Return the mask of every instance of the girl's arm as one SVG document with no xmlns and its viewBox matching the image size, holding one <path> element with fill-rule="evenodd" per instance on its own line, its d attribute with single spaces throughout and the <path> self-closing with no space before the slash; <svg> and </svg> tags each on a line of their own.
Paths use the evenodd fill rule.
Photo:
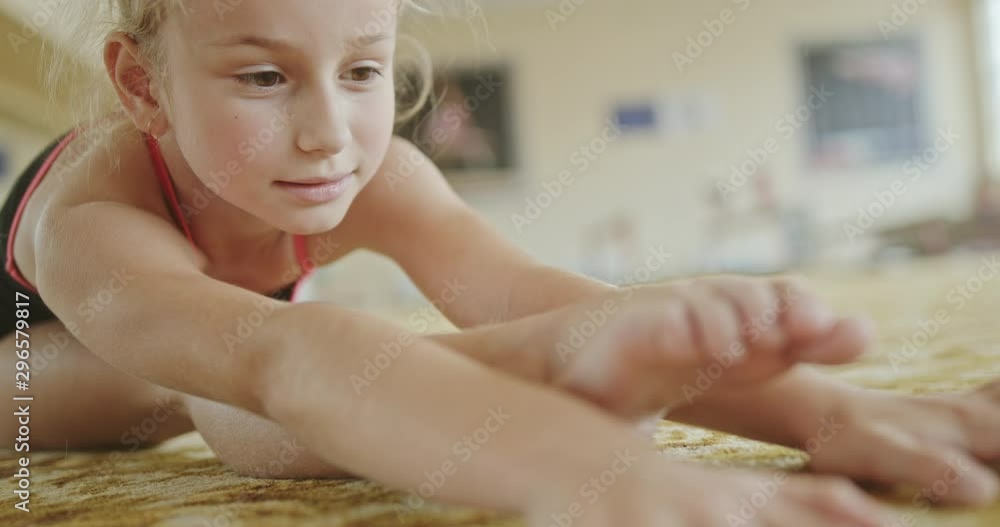
<svg viewBox="0 0 1000 527">
<path fill-rule="evenodd" d="M 66 208 L 51 207 L 39 226 L 47 243 L 39 252 L 36 281 L 46 302 L 79 339 L 100 358 L 137 377 L 175 390 L 246 409 L 277 422 L 313 452 L 331 464 L 434 499 L 520 511 L 550 506 L 555 496 L 569 496 L 581 483 L 607 469 L 620 451 L 636 456 L 652 450 L 619 422 L 574 399 L 494 370 L 427 340 L 407 338 L 408 333 L 381 320 L 324 303 L 286 304 L 204 276 L 192 262 L 186 240 L 162 218 L 116 203 L 93 203 Z M 78 306 L 100 302 L 96 316 L 82 316 Z"/>
<path fill-rule="evenodd" d="M 277 350 L 266 384 L 266 413 L 334 464 L 352 473 L 364 475 L 412 492 L 411 497 L 433 488 L 433 499 L 522 511 L 573 491 L 615 460 L 616 453 L 629 451 L 636 455 L 653 452 L 651 446 L 635 437 L 629 427 L 579 400 L 491 368 L 461 354 L 424 339 L 409 340 L 404 330 L 362 314 L 349 312 L 329 304 L 301 304 L 285 308 L 268 323 L 268 347 Z"/>
<path fill-rule="evenodd" d="M 510 321 L 562 307 L 597 295 L 616 291 L 614 286 L 542 264 L 513 243 L 538 225 L 529 225 L 520 231 L 511 224 L 509 236 L 491 225 L 458 196 L 432 161 L 406 140 L 395 138 L 379 171 L 358 197 L 345 221 L 332 232 L 339 243 L 351 248 L 360 247 L 382 254 L 397 262 L 424 294 L 459 328 Z M 510 209 L 510 214 L 524 212 Z"/>
<path fill-rule="evenodd" d="M 527 255 L 462 201 L 452 190 L 436 166 L 406 140 L 395 139 L 381 169 L 356 202 L 349 218 L 337 231 L 349 245 L 363 246 L 396 260 L 420 288 L 450 320 L 463 329 L 490 323 L 496 324 L 431 338 L 482 362 L 539 382 L 546 373 L 545 361 L 512 352 L 537 349 L 536 355 L 550 353 L 552 346 L 537 338 L 540 332 L 557 330 L 546 318 L 547 313 L 595 298 L 612 298 L 626 302 L 634 296 L 614 286 L 545 265 Z M 779 384 L 734 398 L 713 394 L 671 414 L 671 418 L 714 427 L 752 437 L 794 444 L 803 428 L 817 419 L 817 410 L 844 387 L 795 368 Z M 803 401 L 796 411 L 776 412 L 763 420 L 746 422 L 746 408 L 779 408 L 746 402 L 756 400 L 765 403 L 774 399 Z M 651 274 L 663 266 L 669 255 L 657 248 L 650 250 L 643 264 Z M 512 236 L 529 235 L 534 225 L 527 225 Z M 802 395 L 814 386 L 817 391 Z"/>
</svg>

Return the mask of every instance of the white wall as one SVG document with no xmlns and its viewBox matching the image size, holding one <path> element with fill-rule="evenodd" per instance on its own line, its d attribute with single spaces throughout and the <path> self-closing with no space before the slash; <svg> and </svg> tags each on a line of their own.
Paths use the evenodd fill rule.
<svg viewBox="0 0 1000 527">
<path fill-rule="evenodd" d="M 893 34 L 922 34 L 929 85 L 926 109 L 931 130 L 952 127 L 960 138 L 917 183 L 904 178 L 902 161 L 856 170 L 826 173 L 810 170 L 805 161 L 807 134 L 804 129 L 787 140 L 774 130 L 778 119 L 804 102 L 798 48 L 801 43 L 881 38 L 880 21 L 892 22 L 894 4 L 908 8 L 921 5 L 915 0 L 706 0 L 697 2 L 685 0 L 575 0 L 581 5 L 553 31 L 547 11 L 554 7 L 489 9 L 490 31 L 476 42 L 466 23 L 428 27 L 423 36 L 438 64 L 504 62 L 513 65 L 514 117 L 523 165 L 514 182 L 457 186 L 461 193 L 519 245 L 550 264 L 577 268 L 582 227 L 622 209 L 637 217 L 642 247 L 663 246 L 674 254 L 673 271 L 686 272 L 698 265 L 706 235 L 706 198 L 715 180 L 728 176 L 730 165 L 748 160 L 746 149 L 762 146 L 767 138 L 775 137 L 781 148 L 765 165 L 784 200 L 799 200 L 816 215 L 827 245 L 847 244 L 843 223 L 857 219 L 857 208 L 872 204 L 874 190 L 887 190 L 896 179 L 907 181 L 906 191 L 876 224 L 876 229 L 935 215 L 960 217 L 968 211 L 974 178 L 979 175 L 982 153 L 970 6 L 966 0 L 929 0 Z M 598 136 L 615 100 L 674 94 L 705 93 L 719 103 L 719 123 L 703 133 L 676 137 L 624 138 L 616 142 L 581 175 L 571 162 L 572 153 Z M 525 199 L 543 191 L 542 182 L 553 180 L 566 168 L 576 173 L 575 182 L 535 222 L 518 233 L 510 214 L 525 212 Z M 682 73 L 671 58 L 726 8 L 734 9 L 735 21 Z M 339 275 L 365 272 L 349 265 Z M 762 249 L 751 242 L 747 250 Z"/>
</svg>

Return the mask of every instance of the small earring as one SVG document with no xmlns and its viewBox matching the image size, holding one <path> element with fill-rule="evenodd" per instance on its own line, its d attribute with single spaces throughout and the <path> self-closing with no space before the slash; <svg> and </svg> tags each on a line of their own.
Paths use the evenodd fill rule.
<svg viewBox="0 0 1000 527">
<path fill-rule="evenodd" d="M 159 111 L 153 115 L 149 121 L 146 128 L 146 133 L 156 141 L 158 141 L 160 137 L 155 136 L 152 131 L 152 126 L 153 122 L 159 114 Z"/>
</svg>

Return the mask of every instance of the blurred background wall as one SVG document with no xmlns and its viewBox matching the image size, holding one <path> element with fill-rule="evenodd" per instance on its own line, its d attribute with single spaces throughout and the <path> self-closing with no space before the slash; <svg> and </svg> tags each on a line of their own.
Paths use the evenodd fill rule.
<svg viewBox="0 0 1000 527">
<path fill-rule="evenodd" d="M 800 47 L 804 44 L 883 40 L 878 21 L 891 21 L 895 2 L 875 0 L 772 0 L 736 1 L 634 0 L 619 2 L 593 0 L 581 4 L 565 19 L 545 14 L 559 7 L 492 10 L 489 39 L 496 51 L 437 38 L 429 44 L 440 62 L 504 61 L 512 65 L 513 116 L 524 163 L 515 183 L 480 190 L 467 188 L 465 194 L 515 239 L 545 259 L 565 265 L 576 264 L 572 235 L 597 220 L 623 212 L 634 219 L 640 246 L 663 244 L 678 256 L 675 263 L 682 268 L 698 265 L 713 209 L 708 205 L 717 181 L 729 179 L 732 167 L 751 159 L 748 149 L 759 149 L 772 137 L 780 146 L 756 174 L 772 178 L 779 201 L 809 209 L 824 235 L 844 237 L 839 222 L 855 218 L 857 206 L 868 206 L 873 191 L 885 188 L 900 175 L 906 158 L 843 169 L 813 169 L 805 164 L 811 121 L 787 139 L 776 124 L 807 101 Z M 929 0 L 892 36 L 915 35 L 923 43 L 926 129 L 953 128 L 961 139 L 880 221 L 887 225 L 937 214 L 957 217 L 969 212 L 974 184 L 983 169 L 980 99 L 972 2 L 960 0 Z M 562 169 L 575 168 L 570 156 L 597 137 L 617 102 L 668 99 L 697 100 L 699 94 L 707 99 L 708 122 L 695 131 L 640 134 L 620 139 L 594 161 L 567 192 L 519 235 L 509 214 L 526 210 L 525 197 L 541 193 L 543 181 L 554 180 Z M 681 72 L 673 54 L 688 54 L 689 38 L 697 39 L 724 9 L 732 9 L 734 21 Z M 729 197 L 733 201 L 754 192 L 752 180 Z M 458 28 L 437 35 L 470 34 Z M 832 97 L 850 98 L 850 93 L 834 93 Z"/>
<path fill-rule="evenodd" d="M 32 36 L 33 22 L 25 24 L 23 18 L 30 19 L 38 9 L 33 2 L 6 1 L 0 2 L 0 34 L 3 38 L 0 47 L 0 65 L 3 71 L 0 80 L 0 155 L 5 159 L 0 170 L 4 178 L 1 182 L 5 191 L 13 173 L 18 173 L 69 121 L 62 119 L 51 119 L 49 101 L 41 81 L 40 64 L 42 49 L 47 40 L 39 35 Z"/>
<path fill-rule="evenodd" d="M 445 103 L 466 110 L 461 131 L 448 136 L 466 146 L 483 137 L 491 148 L 509 150 L 509 166 L 446 170 L 455 188 L 500 230 L 540 260 L 618 283 L 641 265 L 650 249 L 661 248 L 672 256 L 655 278 L 713 271 L 767 272 L 805 266 L 856 266 L 887 258 L 909 258 L 988 246 L 993 232 L 997 109 L 995 36 L 1000 31 L 989 0 L 565 0 L 561 1 L 497 0 L 483 2 L 488 28 L 474 28 L 465 20 L 428 21 L 416 30 L 441 72 L 464 71 L 467 91 Z M 0 0 L 0 65 L 0 149 L 6 158 L 3 186 L 67 123 L 50 111 L 37 72 L 41 44 L 59 42 L 58 30 L 51 28 L 16 50 L 7 37 L 24 33 L 24 20 L 39 8 L 29 1 Z M 318 294 L 352 303 L 368 303 L 413 293 L 400 271 L 372 255 L 355 255 L 323 272 L 314 284 Z M 474 79 L 501 71 L 499 96 L 485 88 L 476 96 Z M 436 154 L 456 145 L 424 144 Z M 501 133 L 490 129 L 498 119 L 505 125 Z"/>
</svg>

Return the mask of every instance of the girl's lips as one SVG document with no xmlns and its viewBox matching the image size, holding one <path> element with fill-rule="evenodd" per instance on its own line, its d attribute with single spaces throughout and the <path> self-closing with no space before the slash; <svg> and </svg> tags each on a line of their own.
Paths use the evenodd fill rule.
<svg viewBox="0 0 1000 527">
<path fill-rule="evenodd" d="M 318 183 L 298 183 L 282 181 L 278 181 L 273 183 L 279 188 L 304 201 L 312 203 L 325 203 L 335 200 L 344 194 L 351 180 L 351 173 L 334 180 L 328 180 Z"/>
<path fill-rule="evenodd" d="M 280 183 L 284 183 L 304 185 L 308 185 L 330 183 L 334 183 L 342 179 L 351 175 L 350 173 L 343 174 L 328 178 L 315 178 L 298 181 L 279 181 Z"/>
</svg>

